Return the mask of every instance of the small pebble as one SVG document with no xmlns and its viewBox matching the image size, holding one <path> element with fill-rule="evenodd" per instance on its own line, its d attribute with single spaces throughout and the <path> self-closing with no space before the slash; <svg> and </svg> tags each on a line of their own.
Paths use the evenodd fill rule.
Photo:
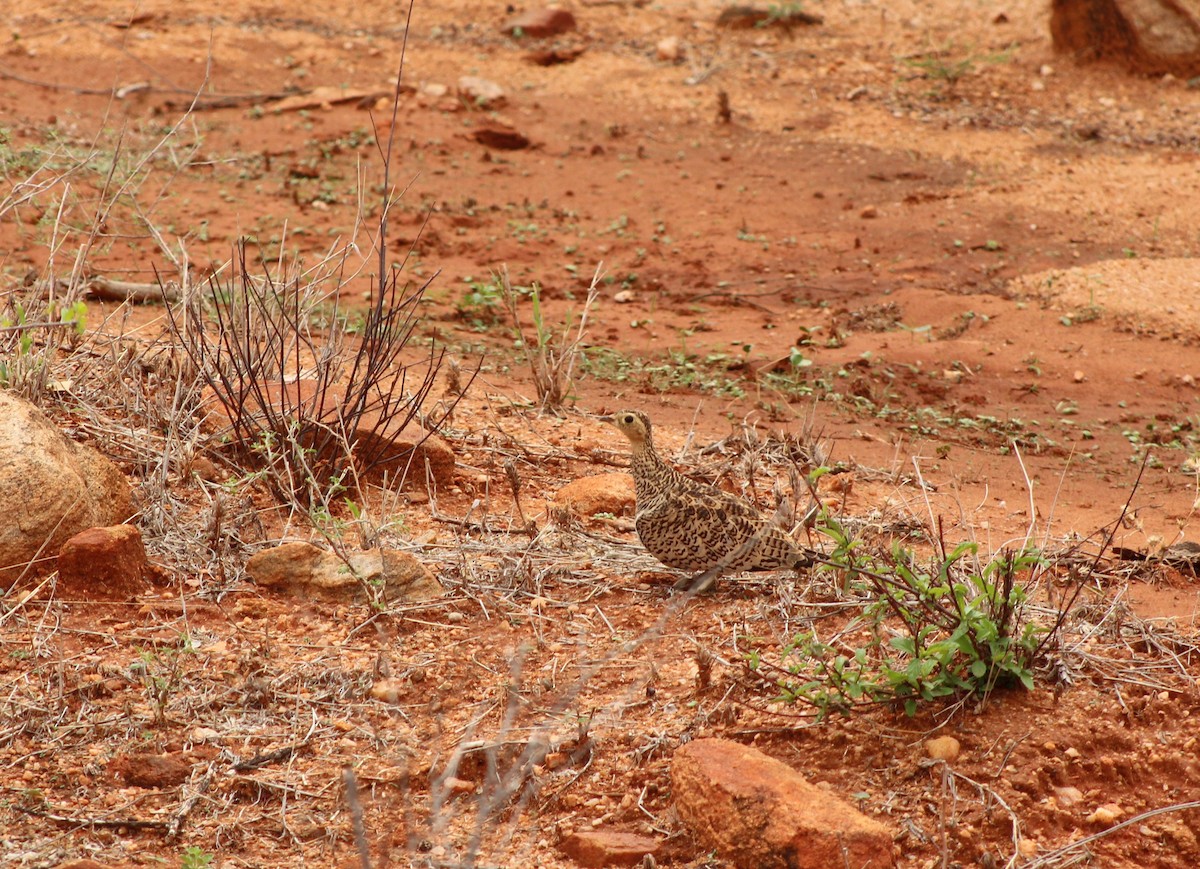
<svg viewBox="0 0 1200 869">
<path fill-rule="evenodd" d="M 942 736 L 927 740 L 924 747 L 926 752 L 929 757 L 936 760 L 953 761 L 960 755 L 960 742 L 953 736 Z"/>
<path fill-rule="evenodd" d="M 1115 823 L 1125 812 L 1118 804 L 1112 803 L 1102 805 L 1098 808 L 1086 819 L 1089 824 L 1093 824 L 1099 826 L 1108 827 Z"/>
<path fill-rule="evenodd" d="M 669 36 L 659 41 L 656 46 L 656 56 L 658 60 L 666 62 L 673 62 L 677 60 L 681 57 L 681 44 L 679 38 L 675 36 Z"/>
</svg>

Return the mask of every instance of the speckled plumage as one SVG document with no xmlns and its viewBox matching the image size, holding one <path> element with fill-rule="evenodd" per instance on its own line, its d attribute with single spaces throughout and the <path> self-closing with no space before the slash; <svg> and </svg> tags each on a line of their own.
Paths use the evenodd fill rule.
<svg viewBox="0 0 1200 869">
<path fill-rule="evenodd" d="M 771 519 L 745 500 L 713 486 L 690 479 L 665 462 L 654 449 L 649 418 L 639 411 L 622 411 L 608 418 L 631 442 L 631 472 L 635 482 L 636 498 L 635 528 L 646 549 L 666 566 L 683 570 L 704 572 L 691 587 L 696 591 L 709 587 L 720 574 L 755 570 L 796 569 L 813 564 L 811 554 Z M 680 586 L 691 585 L 693 577 L 681 581 Z"/>
</svg>

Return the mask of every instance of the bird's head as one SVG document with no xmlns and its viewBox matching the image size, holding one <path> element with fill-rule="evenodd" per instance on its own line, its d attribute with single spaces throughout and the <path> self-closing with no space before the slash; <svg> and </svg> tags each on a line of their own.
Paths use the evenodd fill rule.
<svg viewBox="0 0 1200 869">
<path fill-rule="evenodd" d="M 611 423 L 627 437 L 635 449 L 640 449 L 651 443 L 651 424 L 649 418 L 643 412 L 631 410 L 623 410 L 609 416 L 601 417 L 602 421 Z"/>
</svg>

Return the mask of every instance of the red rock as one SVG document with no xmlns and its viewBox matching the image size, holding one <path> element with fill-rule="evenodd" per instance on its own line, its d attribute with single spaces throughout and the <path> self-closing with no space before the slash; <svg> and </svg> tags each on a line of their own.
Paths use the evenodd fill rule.
<svg viewBox="0 0 1200 869">
<path fill-rule="evenodd" d="M 193 760 L 183 753 L 157 755 L 145 754 L 132 754 L 119 756 L 108 764 L 108 771 L 115 777 L 132 786 L 148 788 L 170 788 L 180 785 L 189 778 L 193 765 Z"/>
<path fill-rule="evenodd" d="M 576 18 L 569 10 L 553 7 L 541 9 L 529 10 L 508 21 L 502 28 L 503 33 L 514 36 L 523 35 L 536 38 L 550 37 L 575 30 L 577 26 Z"/>
<path fill-rule="evenodd" d="M 59 588 L 71 596 L 86 599 L 119 600 L 129 599 L 147 591 L 154 569 L 148 562 L 140 530 L 132 525 L 117 525 L 109 527 L 87 529 L 73 536 L 63 544 L 58 554 Z"/>
<path fill-rule="evenodd" d="M 572 63 L 584 53 L 584 48 L 557 48 L 553 49 L 529 52 L 524 59 L 538 66 L 551 66 Z"/>
<path fill-rule="evenodd" d="M 390 484 L 411 488 L 425 488 L 430 476 L 436 486 L 448 486 L 454 479 L 456 460 L 453 450 L 445 440 L 423 428 L 414 421 L 400 429 L 405 417 L 403 412 L 383 426 L 379 412 L 368 411 L 359 415 L 353 436 L 354 454 L 360 465 L 361 478 L 369 482 L 379 482 L 386 477 Z M 330 392 L 321 400 L 317 381 L 299 379 L 282 387 L 274 382 L 264 388 L 264 400 L 277 411 L 310 417 L 320 414 L 330 420 L 336 418 L 337 407 L 345 400 L 343 395 Z M 232 427 L 234 416 L 218 396 L 209 388 L 201 405 L 206 414 L 205 424 L 211 428 Z M 260 413 L 257 407 L 246 406 L 245 413 Z"/>
<path fill-rule="evenodd" d="M 735 866 L 762 869 L 819 869 L 847 865 L 867 869 L 893 866 L 892 834 L 885 825 L 866 816 L 826 790 L 811 784 L 795 770 L 751 747 L 723 739 L 697 739 L 679 748 L 672 761 L 671 778 L 677 813 L 701 843 Z"/>
<path fill-rule="evenodd" d="M 1079 58 L 1090 59 L 1109 59 L 1123 63 L 1133 70 L 1146 73 L 1169 73 L 1187 78 L 1200 74 L 1200 10 L 1195 3 L 1180 3 L 1173 0 L 1052 0 L 1050 28 L 1055 51 Z"/>
<path fill-rule="evenodd" d="M 579 478 L 562 487 L 554 496 L 555 503 L 581 516 L 589 517 L 599 513 L 610 513 L 616 516 L 633 514 L 635 503 L 635 488 L 632 476 L 627 473 L 610 473 Z"/>
<path fill-rule="evenodd" d="M 512 128 L 490 123 L 478 127 L 472 133 L 472 138 L 478 143 L 486 147 L 498 150 L 519 150 L 529 147 L 531 141 L 518 131 Z"/>
<path fill-rule="evenodd" d="M 657 856 L 663 844 L 661 840 L 634 833 L 615 830 L 598 829 L 593 831 L 578 832 L 566 838 L 559 846 L 560 850 L 580 865 L 586 867 L 627 866 L 642 865 L 645 855 Z"/>
</svg>

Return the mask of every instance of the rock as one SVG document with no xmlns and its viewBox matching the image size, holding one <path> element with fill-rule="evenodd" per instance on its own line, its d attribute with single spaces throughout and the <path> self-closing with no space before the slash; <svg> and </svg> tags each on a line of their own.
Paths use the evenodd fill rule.
<svg viewBox="0 0 1200 869">
<path fill-rule="evenodd" d="M 530 146 L 530 140 L 517 130 L 493 122 L 480 125 L 472 133 L 472 138 L 478 143 L 486 147 L 501 150 L 520 150 Z"/>
<path fill-rule="evenodd" d="M 543 38 L 558 35 L 575 30 L 577 26 L 576 18 L 570 11 L 555 7 L 529 10 L 509 20 L 502 28 L 503 33 L 513 36 L 527 36 L 537 38 Z"/>
<path fill-rule="evenodd" d="M 743 5 L 734 5 L 724 9 L 716 20 L 716 26 L 735 30 L 765 27 L 779 27 L 790 31 L 793 27 L 818 25 L 823 23 L 823 17 L 798 10 L 788 10 L 779 15 L 769 9 Z"/>
<path fill-rule="evenodd" d="M 960 752 L 960 743 L 954 736 L 941 736 L 927 740 L 924 745 L 927 756 L 935 760 L 952 761 L 957 758 Z"/>
<path fill-rule="evenodd" d="M 1113 803 L 1109 803 L 1100 806 L 1086 818 L 1087 823 L 1103 827 L 1110 827 L 1125 813 L 1123 809 L 1120 805 Z"/>
<path fill-rule="evenodd" d="M 246 574 L 260 586 L 284 591 L 300 597 L 310 597 L 338 601 L 361 601 L 367 599 L 367 587 L 377 588 L 382 585 L 381 598 L 387 602 L 430 600 L 441 596 L 442 588 L 430 571 L 409 553 L 393 550 L 377 550 L 348 553 L 349 565 L 335 554 L 305 542 L 292 542 L 256 553 L 248 560 Z"/>
<path fill-rule="evenodd" d="M 403 412 L 383 425 L 379 411 L 361 413 L 352 436 L 354 455 L 358 461 L 361 480 L 377 483 L 387 480 L 388 484 L 408 488 L 425 488 L 430 476 L 437 487 L 448 486 L 453 482 L 456 464 L 455 453 L 445 440 L 423 428 L 414 421 L 401 428 L 404 418 Z M 268 383 L 263 392 L 263 401 L 278 410 L 302 410 L 307 417 L 319 415 L 330 421 L 336 419 L 339 405 L 345 400 L 343 395 L 330 391 L 321 402 L 318 382 L 311 380 L 298 380 L 282 386 Z M 206 415 L 205 424 L 211 429 L 230 429 L 233 424 L 233 416 L 220 397 L 207 389 L 201 406 Z M 261 412 L 253 407 L 246 407 L 245 412 L 255 414 Z"/>
<path fill-rule="evenodd" d="M 108 764 L 108 771 L 116 778 L 132 786 L 147 788 L 170 788 L 178 786 L 188 779 L 193 766 L 193 759 L 182 753 L 156 755 L 148 754 L 135 754 L 121 755 Z"/>
<path fill-rule="evenodd" d="M 376 681 L 372 686 L 369 692 L 370 698 L 383 702 L 394 704 L 399 703 L 399 699 L 405 688 L 401 680 L 387 678 Z"/>
<path fill-rule="evenodd" d="M 71 441 L 39 408 L 11 393 L 0 391 L 0 503 L 5 504 L 5 521 L 0 524 L 0 589 L 8 589 L 25 571 L 27 565 L 38 558 L 29 575 L 44 575 L 54 568 L 54 556 L 71 536 L 89 527 L 113 525 L 124 521 L 134 513 L 129 485 L 119 468 L 94 449 Z"/>
<path fill-rule="evenodd" d="M 539 66 L 545 67 L 572 63 L 584 53 L 585 49 L 581 47 L 574 48 L 558 48 L 528 52 L 525 56 L 525 60 Z"/>
<path fill-rule="evenodd" d="M 811 784 L 795 770 L 753 748 L 726 739 L 696 739 L 679 749 L 672 760 L 671 779 L 677 812 L 704 847 L 735 866 L 768 869 L 824 869 L 831 866 L 888 867 L 893 865 L 892 834 L 885 825 L 868 817 L 824 789 Z"/>
<path fill-rule="evenodd" d="M 661 40 L 656 45 L 656 56 L 659 61 L 668 62 L 676 62 L 681 58 L 682 54 L 681 41 L 677 36 L 668 36 Z"/>
<path fill-rule="evenodd" d="M 388 481 L 390 485 L 406 488 L 427 489 L 431 479 L 434 487 L 447 487 L 453 482 L 456 470 L 456 457 L 454 451 L 444 439 L 413 422 L 403 428 L 399 427 L 403 417 L 388 425 L 380 426 L 378 414 L 366 413 L 361 417 L 355 435 L 354 454 L 363 467 L 363 479 L 374 482 Z"/>
<path fill-rule="evenodd" d="M 496 107 L 506 102 L 506 95 L 503 89 L 497 84 L 489 80 L 473 76 L 463 76 L 458 81 L 457 92 L 460 97 L 473 103 L 479 107 Z"/>
<path fill-rule="evenodd" d="M 610 473 L 579 478 L 561 488 L 554 496 L 555 504 L 583 517 L 589 517 L 599 513 L 610 513 L 616 516 L 633 514 L 635 503 L 635 488 L 632 476 L 627 473 Z"/>
<path fill-rule="evenodd" d="M 642 865 L 646 855 L 657 857 L 663 841 L 636 833 L 613 830 L 598 829 L 593 831 L 577 832 L 564 839 L 559 846 L 560 850 L 578 864 L 585 867 L 629 866 Z"/>
<path fill-rule="evenodd" d="M 1082 801 L 1084 797 L 1083 793 L 1077 788 L 1072 786 L 1054 787 L 1054 791 L 1058 805 L 1064 808 L 1068 808 Z"/>
<path fill-rule="evenodd" d="M 87 529 L 73 536 L 63 544 L 58 553 L 59 588 L 68 592 L 68 596 L 85 599 L 122 600 L 133 598 L 148 590 L 148 583 L 159 572 L 148 562 L 140 530 L 131 524 Z"/>
<path fill-rule="evenodd" d="M 1050 28 L 1055 51 L 1085 59 L 1118 61 L 1134 71 L 1153 74 L 1171 73 L 1182 79 L 1200 75 L 1200 3 L 1169 0 L 1052 0 Z"/>
</svg>

